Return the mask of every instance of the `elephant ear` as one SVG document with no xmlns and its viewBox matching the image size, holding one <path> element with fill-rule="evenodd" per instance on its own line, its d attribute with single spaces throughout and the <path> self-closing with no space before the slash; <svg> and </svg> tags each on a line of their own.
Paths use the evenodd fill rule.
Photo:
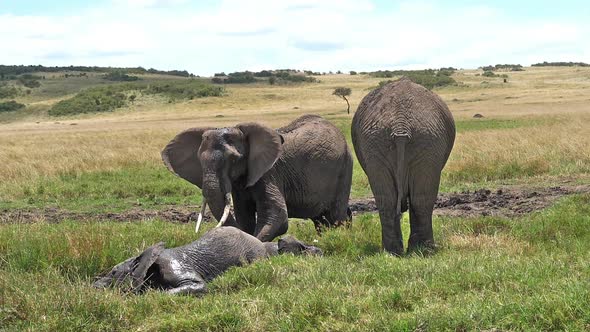
<svg viewBox="0 0 590 332">
<path fill-rule="evenodd" d="M 172 140 L 168 144 L 161 152 L 162 160 L 169 170 L 184 179 L 194 184 L 200 188 L 202 187 L 202 168 L 198 156 L 198 150 L 202 141 L 202 136 L 204 132 L 213 128 L 191 128 L 180 133 Z"/>
<path fill-rule="evenodd" d="M 278 159 L 282 150 L 282 146 L 283 138 L 274 130 L 256 123 L 243 123 L 236 126 L 245 134 L 249 146 L 248 165 L 247 187 L 254 185 L 268 170 L 270 170 Z"/>
<path fill-rule="evenodd" d="M 132 286 L 134 292 L 138 292 L 142 290 L 145 282 L 146 275 L 148 270 L 154 263 L 164 249 L 164 242 L 160 242 L 145 250 L 144 252 L 137 257 L 136 262 L 136 266 L 132 273 Z"/>
</svg>

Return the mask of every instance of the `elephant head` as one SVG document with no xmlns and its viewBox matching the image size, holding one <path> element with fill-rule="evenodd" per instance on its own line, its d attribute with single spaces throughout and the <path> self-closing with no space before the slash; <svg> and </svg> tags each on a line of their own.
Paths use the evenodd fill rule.
<svg viewBox="0 0 590 332">
<path fill-rule="evenodd" d="M 287 253 L 291 253 L 295 255 L 306 255 L 323 256 L 323 251 L 319 248 L 314 246 L 308 245 L 298 240 L 292 236 L 286 236 L 278 240 L 278 253 L 281 254 Z"/>
<path fill-rule="evenodd" d="M 238 181 L 248 187 L 254 185 L 267 171 L 271 169 L 279 157 L 282 150 L 283 138 L 273 129 L 254 123 L 243 123 L 234 127 L 224 128 L 192 128 L 178 134 L 162 151 L 162 159 L 169 170 L 202 189 L 203 197 L 203 206 L 197 222 L 197 232 L 207 203 L 213 215 L 219 222 L 218 226 L 222 225 L 228 218 L 233 219 L 230 213 L 232 185 Z"/>
<path fill-rule="evenodd" d="M 93 285 L 96 288 L 106 288 L 112 286 L 118 286 L 120 287 L 127 283 L 130 283 L 130 289 L 134 292 L 139 292 L 143 290 L 145 284 L 147 272 L 150 267 L 156 260 L 164 249 L 164 243 L 162 242 L 150 247 L 138 256 L 130 258 L 112 268 L 109 272 L 98 278 Z"/>
</svg>

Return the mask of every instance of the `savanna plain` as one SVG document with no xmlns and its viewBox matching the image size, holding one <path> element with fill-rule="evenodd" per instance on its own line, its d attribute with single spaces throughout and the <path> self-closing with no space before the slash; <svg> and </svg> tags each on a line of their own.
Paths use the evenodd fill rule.
<svg viewBox="0 0 590 332">
<path fill-rule="evenodd" d="M 319 82 L 286 84 L 226 84 L 223 96 L 174 100 L 162 95 L 137 92 L 134 101 L 112 112 L 52 116 L 47 112 L 52 106 L 91 86 L 108 85 L 96 75 L 65 78 L 62 73 L 35 73 L 46 76 L 39 87 L 14 99 L 27 107 L 13 112 L 0 112 L 0 330 L 62 331 L 67 330 L 234 330 L 238 331 L 399 330 L 435 331 L 590 330 L 590 67 L 525 67 L 524 71 L 506 72 L 507 78 L 481 76 L 482 70 L 458 70 L 451 75 L 457 84 L 432 89 L 448 104 L 458 126 L 455 146 L 443 172 L 440 194 L 481 190 L 522 192 L 531 195 L 558 187 L 567 192 L 540 209 L 514 214 L 504 214 L 492 209 L 478 214 L 436 213 L 433 221 L 438 249 L 434 254 L 394 257 L 382 252 L 379 218 L 375 212 L 355 214 L 351 228 L 328 229 L 318 236 L 311 221 L 291 219 L 288 233 L 324 249 L 325 257 L 280 256 L 231 270 L 209 284 L 209 293 L 203 297 L 171 296 L 152 290 L 138 297 L 115 290 L 99 291 L 90 287 L 95 276 L 161 240 L 171 247 L 196 240 L 193 222 L 169 221 L 160 211 L 196 211 L 201 201 L 200 190 L 170 173 L 161 162 L 160 151 L 177 132 L 193 126 L 228 126 L 253 120 L 277 128 L 304 114 L 319 114 L 336 124 L 350 141 L 351 115 L 346 113 L 346 103 L 331 94 L 337 86 L 350 87 L 351 114 L 364 96 L 383 79 L 365 75 L 317 75 Z M 355 159 L 351 197 L 358 200 L 372 197 L 366 176 Z M 188 80 L 158 75 L 139 75 L 146 82 Z M 408 239 L 408 218 L 403 216 L 404 239 Z"/>
</svg>

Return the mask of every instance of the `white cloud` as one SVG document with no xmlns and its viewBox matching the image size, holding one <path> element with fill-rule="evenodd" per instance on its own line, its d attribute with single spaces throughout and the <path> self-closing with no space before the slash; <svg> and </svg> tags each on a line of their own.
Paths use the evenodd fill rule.
<svg viewBox="0 0 590 332">
<path fill-rule="evenodd" d="M 586 43 L 590 30 L 589 23 L 553 19 L 511 18 L 499 8 L 477 5 L 451 10 L 436 2 L 422 1 L 405 1 L 386 11 L 367 0 L 322 1 L 302 0 L 275 1 L 265 0 L 240 1 L 226 0 L 216 6 L 190 10 L 191 4 L 184 0 L 113 0 L 110 5 L 61 16 L 28 16 L 0 15 L 0 38 L 7 47 L 0 52 L 0 63 L 13 64 L 144 66 L 165 69 L 186 69 L 197 74 L 210 74 L 221 71 L 256 70 L 267 68 L 295 68 L 321 71 L 440 67 L 444 66 L 469 67 L 499 63 L 518 63 L 527 64 L 540 61 L 590 61 L 590 46 Z"/>
</svg>

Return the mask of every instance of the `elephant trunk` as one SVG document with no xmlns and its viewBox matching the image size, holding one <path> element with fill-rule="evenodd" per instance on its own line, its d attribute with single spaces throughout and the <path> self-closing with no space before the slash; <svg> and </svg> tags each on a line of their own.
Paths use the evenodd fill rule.
<svg viewBox="0 0 590 332">
<path fill-rule="evenodd" d="M 219 222 L 218 226 L 220 226 L 228 220 L 233 221 L 233 217 L 230 212 L 232 202 L 231 195 L 231 184 L 228 177 L 218 176 L 217 172 L 205 172 L 203 179 L 203 193 L 204 201 L 208 204 L 212 214 Z"/>
</svg>

